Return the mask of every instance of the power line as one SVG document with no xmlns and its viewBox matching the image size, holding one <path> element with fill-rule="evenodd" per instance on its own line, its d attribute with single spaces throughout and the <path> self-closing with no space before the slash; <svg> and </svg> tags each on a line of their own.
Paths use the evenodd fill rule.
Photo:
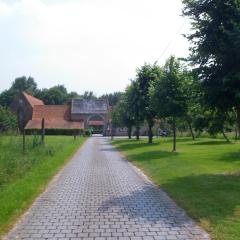
<svg viewBox="0 0 240 240">
<path fill-rule="evenodd" d="M 160 60 L 169 48 L 175 39 L 175 35 L 176 37 L 181 31 L 185 25 L 187 20 L 186 18 L 184 21 L 177 31 L 177 32 L 174 36 L 174 38 L 173 38 L 169 41 L 164 49 L 160 55 L 160 56 L 156 61 L 156 63 Z"/>
</svg>

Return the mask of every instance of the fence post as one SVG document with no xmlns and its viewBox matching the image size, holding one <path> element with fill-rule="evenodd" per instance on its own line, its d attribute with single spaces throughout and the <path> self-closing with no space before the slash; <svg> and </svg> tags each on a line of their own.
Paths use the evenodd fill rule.
<svg viewBox="0 0 240 240">
<path fill-rule="evenodd" d="M 73 130 L 74 140 L 76 140 L 76 130 Z"/>
<path fill-rule="evenodd" d="M 41 134 L 41 143 L 43 146 L 45 139 L 45 120 L 46 119 L 42 118 Z"/>
<path fill-rule="evenodd" d="M 23 131 L 23 153 L 25 153 L 25 148 L 26 150 L 25 145 L 25 128 Z"/>
</svg>

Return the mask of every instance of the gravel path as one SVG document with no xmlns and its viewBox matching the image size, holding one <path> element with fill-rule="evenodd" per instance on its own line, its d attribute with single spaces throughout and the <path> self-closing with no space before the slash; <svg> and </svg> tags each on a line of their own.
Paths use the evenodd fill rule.
<svg viewBox="0 0 240 240">
<path fill-rule="evenodd" d="M 82 147 L 69 163 L 51 183 L 48 188 L 36 201 L 15 227 L 6 237 L 6 239 L 69 239 L 120 240 L 138 240 L 143 239 L 147 240 L 174 239 L 209 239 L 207 234 L 198 227 L 163 191 L 146 179 L 143 174 L 122 158 L 120 154 L 109 144 L 106 138 L 94 137 L 88 139 Z"/>
</svg>

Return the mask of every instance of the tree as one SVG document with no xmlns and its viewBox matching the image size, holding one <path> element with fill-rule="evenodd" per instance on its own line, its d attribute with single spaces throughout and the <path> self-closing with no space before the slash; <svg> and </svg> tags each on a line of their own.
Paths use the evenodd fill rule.
<svg viewBox="0 0 240 240">
<path fill-rule="evenodd" d="M 91 99 L 96 99 L 97 98 L 92 91 L 85 91 L 82 97 L 84 99 L 90 100 Z"/>
<path fill-rule="evenodd" d="M 48 89 L 43 89 L 38 92 L 37 97 L 41 99 L 42 99 L 45 104 L 54 105 L 59 105 L 66 104 L 68 100 L 68 94 L 66 88 L 63 86 L 65 85 L 58 85 Z"/>
<path fill-rule="evenodd" d="M 223 134 L 223 136 L 228 143 L 230 141 L 227 136 L 225 132 L 227 131 L 231 131 L 232 127 L 234 123 L 234 116 L 233 112 L 219 112 L 218 110 L 206 109 L 205 110 L 205 111 L 200 115 L 196 118 L 195 125 L 196 130 L 200 131 L 201 132 L 205 129 L 211 136 L 215 136 L 219 133 Z"/>
<path fill-rule="evenodd" d="M 180 64 L 178 60 L 172 55 L 166 62 L 165 66 L 163 68 L 163 73 L 161 77 L 151 85 L 150 90 L 150 99 L 151 103 L 155 110 L 159 118 L 170 118 L 172 126 L 173 134 L 173 151 L 176 151 L 176 118 L 181 117 L 186 113 L 187 106 L 186 103 L 186 97 L 184 91 L 184 80 L 182 72 L 181 74 Z"/>
<path fill-rule="evenodd" d="M 11 103 L 16 95 L 20 92 L 25 91 L 29 93 L 30 94 L 35 95 L 37 91 L 37 84 L 32 77 L 28 77 L 23 76 L 23 77 L 16 78 L 9 89 L 4 91 L 0 94 L 0 105 L 9 107 Z"/>
<path fill-rule="evenodd" d="M 116 106 L 117 104 L 121 99 L 124 93 L 120 92 L 113 92 L 115 93 L 106 94 L 102 95 L 99 99 L 103 99 L 107 100 L 110 106 Z"/>
<path fill-rule="evenodd" d="M 148 131 L 148 142 L 152 144 L 153 137 L 152 128 L 154 125 L 154 120 L 156 116 L 156 114 L 155 110 L 150 102 L 149 90 L 150 88 L 151 83 L 159 79 L 162 73 L 160 67 L 155 64 L 151 65 L 150 64 L 146 64 L 142 66 L 143 67 L 137 69 L 137 75 L 136 80 L 139 84 L 139 89 L 138 87 L 139 92 L 140 102 L 142 115 L 145 121 L 146 120 L 147 121 L 149 130 Z"/>
<path fill-rule="evenodd" d="M 11 130 L 16 130 L 17 128 L 17 118 L 15 114 L 7 108 L 0 105 L 0 132 Z"/>
<path fill-rule="evenodd" d="M 15 90 L 19 92 L 24 91 L 26 91 L 31 94 L 34 94 L 37 89 L 37 83 L 33 80 L 35 79 L 30 76 L 27 78 L 24 76 L 22 77 L 16 78 L 14 82 L 12 84 L 11 89 Z"/>
<path fill-rule="evenodd" d="M 205 104 L 211 108 L 223 113 L 230 111 L 234 108 L 236 112 L 236 118 L 238 133 L 238 139 L 240 136 L 240 46 L 240 1 L 236 0 L 227 0 L 223 1 L 209 0 L 198 0 L 194 1 L 190 0 L 183 0 L 184 7 L 183 14 L 191 19 L 192 23 L 192 32 L 186 36 L 191 43 L 191 54 L 189 58 L 189 61 L 196 66 L 202 85 L 204 92 Z"/>
<path fill-rule="evenodd" d="M 136 139 L 139 140 L 140 138 L 140 127 L 144 120 L 141 103 L 142 104 L 140 89 L 139 82 L 135 80 L 132 80 L 130 85 L 127 87 L 126 92 L 126 100 L 129 108 L 128 109 L 129 115 L 130 117 L 133 121 L 136 128 Z"/>
<path fill-rule="evenodd" d="M 183 85 L 184 91 L 186 98 L 186 113 L 183 115 L 182 120 L 186 122 L 187 124 L 193 140 L 195 140 L 195 137 L 193 129 L 194 122 L 197 116 L 201 114 L 203 112 L 202 103 L 202 91 L 200 83 L 197 75 L 195 71 L 184 69 L 183 73 L 183 79 L 184 83 Z"/>
<path fill-rule="evenodd" d="M 114 108 L 115 118 L 116 125 L 119 127 L 127 127 L 128 137 L 130 139 L 131 139 L 132 133 L 132 128 L 134 125 L 134 120 L 132 115 L 129 110 L 129 104 L 127 100 L 126 94 L 122 96 L 122 98 L 117 104 Z"/>
</svg>

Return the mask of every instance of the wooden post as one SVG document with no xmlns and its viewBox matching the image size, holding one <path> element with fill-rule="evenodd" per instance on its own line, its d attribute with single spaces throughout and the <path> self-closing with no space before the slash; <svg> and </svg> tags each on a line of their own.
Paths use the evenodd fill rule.
<svg viewBox="0 0 240 240">
<path fill-rule="evenodd" d="M 41 128 L 42 126 L 41 131 L 41 144 L 43 145 L 45 141 L 45 120 L 46 119 L 42 118 L 42 124 Z"/>
<path fill-rule="evenodd" d="M 26 149 L 25 148 L 25 130 L 23 130 L 23 152 L 24 154 Z"/>
<path fill-rule="evenodd" d="M 75 129 L 74 132 L 74 140 L 76 140 L 77 131 Z"/>
</svg>

